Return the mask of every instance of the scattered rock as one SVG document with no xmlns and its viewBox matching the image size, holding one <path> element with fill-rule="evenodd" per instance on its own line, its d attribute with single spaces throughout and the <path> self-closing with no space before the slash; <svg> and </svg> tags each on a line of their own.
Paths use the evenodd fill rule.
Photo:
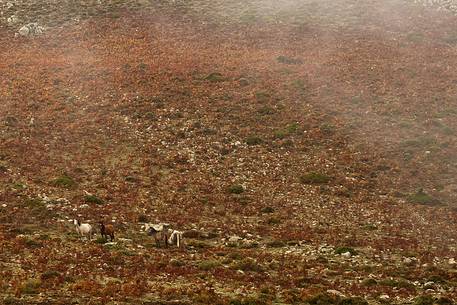
<svg viewBox="0 0 457 305">
<path fill-rule="evenodd" d="M 17 16 L 13 15 L 11 16 L 7 19 L 7 23 L 10 25 L 16 24 L 19 20 Z"/>
<path fill-rule="evenodd" d="M 237 242 L 242 239 L 242 238 L 236 235 L 232 235 L 234 236 L 230 236 L 228 240 L 228 242 Z"/>
<path fill-rule="evenodd" d="M 345 252 L 341 254 L 341 256 L 347 258 L 351 257 L 351 253 L 348 251 L 349 252 Z"/>
<path fill-rule="evenodd" d="M 44 30 L 45 30 L 44 27 L 38 25 L 38 23 L 30 23 L 23 26 L 19 29 L 18 34 L 22 36 L 30 36 L 39 35 L 43 34 Z"/>
<path fill-rule="evenodd" d="M 425 288 L 423 289 L 435 289 L 435 283 L 432 281 L 428 281 L 430 282 L 426 282 L 423 287 Z"/>
<path fill-rule="evenodd" d="M 333 290 L 332 289 L 325 291 L 330 294 L 338 296 L 344 298 L 346 297 L 343 293 L 337 290 Z"/>
</svg>

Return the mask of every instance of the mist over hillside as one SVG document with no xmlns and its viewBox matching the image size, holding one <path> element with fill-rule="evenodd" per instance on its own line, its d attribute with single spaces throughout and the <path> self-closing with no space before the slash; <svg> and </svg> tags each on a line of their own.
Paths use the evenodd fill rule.
<svg viewBox="0 0 457 305">
<path fill-rule="evenodd" d="M 0 303 L 15 304 L 453 304 L 457 294 L 456 246 L 457 203 L 456 136 L 456 9 L 452 1 L 303 1 L 141 0 L 119 1 L 0 1 L 0 249 Z M 176 236 L 182 237 L 183 247 L 178 247 Z"/>
</svg>

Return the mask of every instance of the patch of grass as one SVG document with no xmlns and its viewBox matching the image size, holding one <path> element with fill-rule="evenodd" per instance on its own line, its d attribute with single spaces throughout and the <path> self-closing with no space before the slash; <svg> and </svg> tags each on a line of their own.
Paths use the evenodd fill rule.
<svg viewBox="0 0 457 305">
<path fill-rule="evenodd" d="M 51 181 L 51 183 L 53 186 L 65 188 L 69 189 L 75 187 L 77 184 L 71 177 L 65 174 L 59 177 L 58 177 Z"/>
<path fill-rule="evenodd" d="M 19 182 L 15 183 L 12 185 L 12 189 L 13 188 L 17 190 L 22 190 L 27 188 L 28 187 L 24 184 Z"/>
<path fill-rule="evenodd" d="M 408 34 L 406 38 L 412 42 L 417 43 L 422 42 L 424 39 L 424 35 L 420 33 L 417 33 L 413 32 Z"/>
<path fill-rule="evenodd" d="M 259 272 L 263 271 L 263 269 L 261 265 L 257 263 L 258 262 L 251 258 L 249 258 L 242 259 L 244 260 L 234 262 L 232 266 L 231 267 L 232 269 L 246 271 Z"/>
<path fill-rule="evenodd" d="M 378 227 L 376 225 L 372 224 L 367 224 L 363 226 L 364 229 L 368 231 L 373 231 L 378 229 Z"/>
<path fill-rule="evenodd" d="M 212 244 L 204 241 L 194 240 L 190 240 L 185 242 L 188 247 L 198 248 L 196 249 L 202 249 L 211 248 L 212 246 Z"/>
<path fill-rule="evenodd" d="M 354 249 L 350 247 L 339 247 L 335 249 L 335 254 L 341 254 L 349 252 L 352 255 L 357 255 L 357 251 Z"/>
<path fill-rule="evenodd" d="M 271 217 L 267 219 L 266 223 L 270 225 L 276 225 L 281 223 L 281 220 L 275 217 Z"/>
<path fill-rule="evenodd" d="M 368 305 L 368 302 L 364 299 L 360 297 L 351 297 L 347 298 L 344 298 L 338 302 L 338 305 Z"/>
<path fill-rule="evenodd" d="M 238 252 L 232 252 L 228 254 L 227 257 L 234 260 L 239 260 L 243 258 L 243 255 Z"/>
<path fill-rule="evenodd" d="M 432 305 L 434 304 L 434 300 L 433 296 L 429 295 L 422 295 L 424 296 L 420 296 L 416 297 L 413 304 L 416 305 Z"/>
<path fill-rule="evenodd" d="M 6 296 L 3 300 L 3 304 L 6 305 L 20 305 L 25 304 L 18 298 L 17 298 L 10 296 Z"/>
<path fill-rule="evenodd" d="M 24 294 L 37 294 L 38 292 L 38 290 L 41 286 L 41 281 L 38 279 L 28 279 L 21 287 L 21 292 Z"/>
<path fill-rule="evenodd" d="M 305 86 L 305 82 L 301 79 L 297 79 L 293 81 L 292 82 L 292 86 L 296 88 L 297 89 L 303 90 Z"/>
<path fill-rule="evenodd" d="M 203 261 L 198 264 L 198 268 L 202 270 L 207 271 L 212 270 L 222 265 L 221 264 L 219 261 L 215 260 L 205 260 L 207 261 Z"/>
<path fill-rule="evenodd" d="M 270 97 L 270 95 L 266 92 L 263 91 L 259 91 L 255 93 L 255 97 L 257 101 L 262 102 L 266 102 Z"/>
<path fill-rule="evenodd" d="M 139 214 L 141 215 L 138 215 L 137 221 L 140 222 L 141 222 L 145 223 L 149 221 L 149 220 L 148 216 L 144 214 Z"/>
<path fill-rule="evenodd" d="M 336 127 L 333 125 L 329 123 L 325 123 L 320 126 L 320 130 L 324 135 L 328 135 L 332 134 L 336 131 Z"/>
<path fill-rule="evenodd" d="M 98 237 L 95 241 L 95 243 L 100 244 L 105 244 L 107 241 L 107 239 L 103 237 Z"/>
<path fill-rule="evenodd" d="M 266 305 L 270 303 L 267 299 L 262 296 L 246 296 L 248 297 L 236 298 L 232 299 L 229 304 L 232 305 Z"/>
<path fill-rule="evenodd" d="M 283 139 L 295 133 L 298 129 L 299 125 L 296 123 L 292 123 L 285 127 L 285 128 L 275 131 L 274 136 L 277 139 Z"/>
<path fill-rule="evenodd" d="M 437 144 L 437 140 L 435 138 L 428 136 L 421 136 L 414 139 L 404 140 L 406 141 L 401 142 L 400 146 L 404 149 L 423 149 L 435 146 Z"/>
<path fill-rule="evenodd" d="M 261 211 L 263 213 L 272 213 L 274 212 L 274 208 L 269 206 L 262 208 Z"/>
<path fill-rule="evenodd" d="M 439 200 L 427 194 L 421 189 L 415 193 L 408 196 L 408 201 L 412 202 L 413 203 L 428 205 L 437 205 L 441 203 Z"/>
<path fill-rule="evenodd" d="M 384 279 L 378 282 L 378 284 L 382 286 L 386 286 L 400 288 L 414 289 L 415 287 L 413 284 L 406 280 L 402 279 L 398 280 L 388 279 Z"/>
<path fill-rule="evenodd" d="M 232 194 L 240 194 L 244 192 L 245 190 L 243 186 L 241 185 L 235 184 L 237 185 L 233 185 L 228 188 L 228 192 Z"/>
<path fill-rule="evenodd" d="M 362 285 L 365 286 L 374 286 L 378 284 L 378 283 L 375 279 L 371 278 L 367 278 L 362 281 Z"/>
<path fill-rule="evenodd" d="M 272 241 L 271 241 L 266 244 L 268 248 L 269 247 L 274 248 L 279 248 L 284 247 L 287 245 L 282 241 L 278 240 L 274 240 Z"/>
<path fill-rule="evenodd" d="M 275 109 L 271 107 L 267 106 L 264 106 L 260 108 L 256 111 L 260 114 L 263 115 L 273 115 L 275 113 Z"/>
<path fill-rule="evenodd" d="M 277 59 L 278 62 L 284 64 L 302 64 L 303 62 L 303 60 L 297 58 L 293 58 L 280 55 L 282 56 L 278 56 Z"/>
<path fill-rule="evenodd" d="M 100 198 L 94 195 L 86 195 L 84 198 L 85 202 L 88 203 L 93 203 L 99 205 L 105 204 L 104 203 L 104 201 Z"/>
<path fill-rule="evenodd" d="M 58 277 L 62 274 L 61 273 L 55 270 L 47 270 L 41 274 L 41 280 L 46 280 L 51 279 L 57 277 Z"/>
<path fill-rule="evenodd" d="M 42 199 L 38 198 L 27 198 L 24 203 L 27 207 L 32 208 L 43 208 L 45 206 L 45 202 Z"/>
<path fill-rule="evenodd" d="M 306 299 L 305 302 L 310 305 L 327 305 L 338 304 L 339 300 L 339 297 L 337 296 L 326 293 L 321 293 L 314 296 L 312 296 Z"/>
<path fill-rule="evenodd" d="M 260 137 L 256 136 L 248 136 L 246 140 L 246 144 L 252 146 L 261 144 L 263 141 Z"/>
<path fill-rule="evenodd" d="M 287 137 L 288 135 L 288 133 L 282 129 L 280 130 L 275 131 L 274 136 L 274 138 L 279 139 L 283 139 Z"/>
<path fill-rule="evenodd" d="M 453 305 L 456 303 L 450 299 L 446 297 L 440 297 L 436 300 L 436 304 L 441 305 Z"/>
<path fill-rule="evenodd" d="M 222 74 L 217 72 L 213 72 L 206 76 L 205 79 L 211 82 L 221 82 L 226 80 L 226 78 L 224 78 Z"/>
<path fill-rule="evenodd" d="M 315 172 L 310 172 L 299 177 L 301 183 L 306 184 L 321 184 L 328 183 L 331 179 L 331 177 L 321 173 Z"/>
<path fill-rule="evenodd" d="M 139 179 L 133 176 L 127 176 L 126 178 L 125 176 L 125 181 L 133 183 L 139 182 Z"/>
<path fill-rule="evenodd" d="M 44 245 L 40 242 L 35 240 L 35 239 L 28 237 L 24 240 L 24 244 L 29 248 L 39 248 L 43 246 Z"/>
</svg>

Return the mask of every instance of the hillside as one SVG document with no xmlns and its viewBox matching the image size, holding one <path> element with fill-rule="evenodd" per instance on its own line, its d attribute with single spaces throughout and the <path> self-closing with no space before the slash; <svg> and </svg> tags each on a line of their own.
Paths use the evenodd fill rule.
<svg viewBox="0 0 457 305">
<path fill-rule="evenodd" d="M 0 246 L 0 299 L 5 304 L 348 304 L 453 304 L 456 298 L 457 268 L 456 98 L 456 17 L 448 10 L 439 10 L 408 1 L 243 1 L 112 1 L 63 1 L 58 6 L 51 1 L 0 1 Z M 140 230 L 143 222 L 166 222 L 185 233 L 185 249 L 156 247 L 153 239 Z M 114 223 L 117 237 L 115 243 L 81 240 L 71 222 L 75 217 L 95 225 L 100 221 Z M 31 21 L 43 26 L 43 34 L 21 36 L 17 30 Z"/>
</svg>

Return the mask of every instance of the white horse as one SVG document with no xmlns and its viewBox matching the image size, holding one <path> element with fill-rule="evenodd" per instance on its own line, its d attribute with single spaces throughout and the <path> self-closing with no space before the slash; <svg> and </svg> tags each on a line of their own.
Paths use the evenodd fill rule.
<svg viewBox="0 0 457 305">
<path fill-rule="evenodd" d="M 85 236 L 89 239 L 87 240 L 91 240 L 92 236 L 94 232 L 93 228 L 90 224 L 84 223 L 81 224 L 80 220 L 74 219 L 73 223 L 74 223 L 76 230 L 77 233 L 81 236 Z"/>
<path fill-rule="evenodd" d="M 182 248 L 183 246 L 183 232 L 181 231 L 173 230 L 168 240 L 168 243 L 171 245 L 175 244 L 178 248 Z"/>
</svg>

